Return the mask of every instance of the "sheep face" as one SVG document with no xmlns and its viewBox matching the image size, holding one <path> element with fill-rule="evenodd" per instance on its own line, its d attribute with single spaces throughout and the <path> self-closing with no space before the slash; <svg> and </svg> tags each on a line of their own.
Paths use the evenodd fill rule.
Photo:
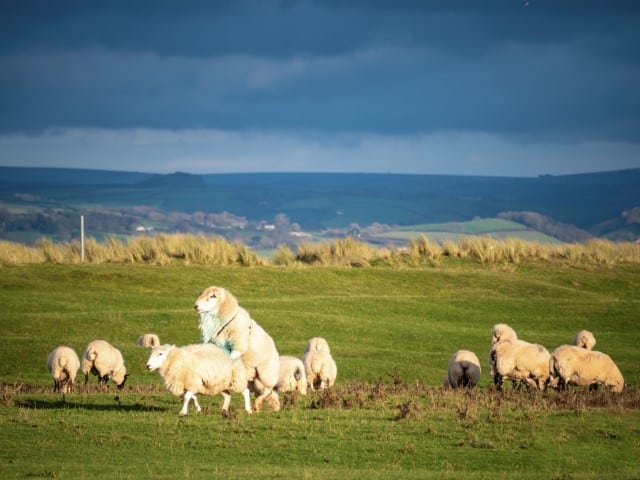
<svg viewBox="0 0 640 480">
<path fill-rule="evenodd" d="M 199 314 L 212 312 L 210 313 L 218 314 L 220 310 L 220 306 L 224 301 L 225 293 L 224 289 L 213 286 L 204 290 L 195 301 L 194 308 Z"/>
<path fill-rule="evenodd" d="M 167 345 L 163 345 L 158 347 L 154 347 L 151 351 L 151 353 L 147 361 L 146 368 L 147 366 L 148 371 L 154 371 L 158 369 L 162 366 L 166 359 L 168 352 L 174 347 Z"/>
</svg>

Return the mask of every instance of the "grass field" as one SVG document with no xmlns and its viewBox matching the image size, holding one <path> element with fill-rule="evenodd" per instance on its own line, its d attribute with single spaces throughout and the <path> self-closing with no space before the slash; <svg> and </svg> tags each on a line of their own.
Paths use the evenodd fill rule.
<svg viewBox="0 0 640 480">
<path fill-rule="evenodd" d="M 410 240 L 418 238 L 422 235 L 426 235 L 433 241 L 440 243 L 447 241 L 459 242 L 462 238 L 469 238 L 479 235 L 499 239 L 519 239 L 542 244 L 562 244 L 560 240 L 535 230 L 530 229 L 522 224 L 499 218 L 483 218 L 462 222 L 454 222 L 414 225 L 392 228 L 376 237 L 398 240 Z"/>
<path fill-rule="evenodd" d="M 215 476 L 277 478 L 640 478 L 640 352 L 637 326 L 640 319 L 640 271 L 638 265 L 578 268 L 560 264 L 483 265 L 450 257 L 429 268 L 232 267 L 121 265 L 36 265 L 2 268 L 0 278 L 1 319 L 0 380 L 3 400 L 0 406 L 0 477 L 90 478 L 210 478 Z M 213 284 L 228 287 L 274 339 L 280 353 L 301 356 L 307 339 L 318 334 L 328 339 L 339 368 L 336 388 L 304 397 L 285 396 L 282 411 L 245 415 L 239 395 L 233 399 L 231 419 L 223 419 L 219 412 L 222 397 L 200 397 L 204 412 L 179 418 L 180 400 L 166 392 L 158 375 L 144 371 L 148 352 L 134 344 L 139 335 L 153 330 L 163 342 L 185 344 L 199 341 L 193 301 L 202 289 Z M 618 364 L 628 385 L 622 395 L 576 389 L 569 392 L 494 391 L 486 371 L 491 326 L 500 322 L 510 323 L 522 338 L 553 348 L 570 341 L 582 327 L 595 332 L 598 350 L 607 352 Z M 105 338 L 122 350 L 130 376 L 124 391 L 99 392 L 92 377 L 89 389 L 64 396 L 53 394 L 45 363 L 49 350 L 66 343 L 79 353 L 91 339 Z M 461 347 L 475 351 L 484 365 L 480 387 L 470 392 L 449 392 L 439 387 L 450 355 Z"/>
</svg>

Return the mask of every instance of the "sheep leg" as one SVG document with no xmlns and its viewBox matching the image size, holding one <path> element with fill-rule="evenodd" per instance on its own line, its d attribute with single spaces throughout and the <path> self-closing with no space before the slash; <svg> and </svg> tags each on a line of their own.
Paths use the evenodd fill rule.
<svg viewBox="0 0 640 480">
<path fill-rule="evenodd" d="M 278 391 L 272 390 L 272 392 L 269 398 L 269 403 L 274 411 L 279 411 L 280 409 L 280 405 L 279 396 L 277 392 Z"/>
<path fill-rule="evenodd" d="M 191 399 L 195 400 L 194 401 L 194 404 L 197 412 L 200 412 L 201 410 L 199 403 L 198 403 L 196 395 L 189 391 L 185 391 L 184 395 L 183 396 L 184 401 L 183 402 L 183 406 L 179 413 L 180 417 L 181 416 L 187 415 L 188 411 L 188 405 Z"/>
<path fill-rule="evenodd" d="M 222 409 L 224 418 L 225 417 L 229 417 L 229 409 L 231 398 L 231 396 L 229 392 L 224 391 L 220 393 L 223 395 L 224 399 Z"/>
<path fill-rule="evenodd" d="M 250 392 L 249 388 L 246 388 L 242 393 L 242 394 L 244 398 L 245 409 L 249 414 L 252 413 L 251 403 L 250 398 Z"/>
<path fill-rule="evenodd" d="M 503 379 L 501 374 L 497 373 L 494 376 L 494 384 L 499 391 L 502 391 L 503 389 Z"/>
<path fill-rule="evenodd" d="M 271 389 L 265 387 L 264 391 L 259 395 L 256 398 L 255 402 L 253 403 L 253 407 L 256 412 L 259 412 L 262 408 L 262 403 L 271 395 L 275 397 L 268 400 L 275 411 L 280 410 L 280 401 L 278 398 L 278 394 Z"/>
</svg>

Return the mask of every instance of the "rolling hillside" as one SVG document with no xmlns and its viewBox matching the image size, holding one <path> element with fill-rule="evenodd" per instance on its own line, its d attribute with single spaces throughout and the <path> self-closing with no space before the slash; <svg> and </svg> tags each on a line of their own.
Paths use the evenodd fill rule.
<svg viewBox="0 0 640 480">
<path fill-rule="evenodd" d="M 519 235 L 523 227 L 563 241 L 578 241 L 597 236 L 618 240 L 634 240 L 640 237 L 639 207 L 640 169 L 578 175 L 524 178 L 424 175 L 359 174 L 217 174 L 197 176 L 184 173 L 162 175 L 134 172 L 0 167 L 0 207 L 4 238 L 16 238 L 16 232 L 49 234 L 64 239 L 65 232 L 52 232 L 65 216 L 75 219 L 80 214 L 91 214 L 88 228 L 98 237 L 107 233 L 131 234 L 140 226 L 172 231 L 213 231 L 224 229 L 226 235 L 257 244 L 263 236 L 265 225 L 281 226 L 288 234 L 292 231 L 344 233 L 374 225 L 383 225 L 404 233 L 391 235 L 400 238 L 412 231 L 425 232 L 415 225 L 435 224 L 456 230 L 460 224 L 476 219 L 493 219 L 497 217 L 520 224 L 512 231 Z M 20 226 L 20 219 L 29 213 L 40 216 L 35 224 Z M 69 236 L 74 234 L 75 224 L 65 227 Z M 111 219 L 98 224 L 97 214 Z M 103 227 L 117 222 L 119 227 Z M 228 219 L 220 223 L 221 213 Z"/>
</svg>

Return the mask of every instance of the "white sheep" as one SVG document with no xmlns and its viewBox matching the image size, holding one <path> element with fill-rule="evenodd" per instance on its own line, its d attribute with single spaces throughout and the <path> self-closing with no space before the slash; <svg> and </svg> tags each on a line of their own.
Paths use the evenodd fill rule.
<svg viewBox="0 0 640 480">
<path fill-rule="evenodd" d="M 488 362 L 491 378 L 495 378 L 496 373 L 495 368 L 495 362 L 493 358 L 494 354 L 494 345 L 502 340 L 517 340 L 517 335 L 514 329 L 508 325 L 503 323 L 493 325 L 491 332 L 491 348 L 489 354 Z"/>
<path fill-rule="evenodd" d="M 279 379 L 276 387 L 278 392 L 296 391 L 303 395 L 307 395 L 307 379 L 304 366 L 302 360 L 296 357 L 287 355 L 281 355 L 280 360 Z"/>
<path fill-rule="evenodd" d="M 314 337 L 307 342 L 304 355 L 302 360 L 304 365 L 308 384 L 312 390 L 329 388 L 334 385 L 337 375 L 337 365 L 331 354 L 327 341 L 321 337 Z"/>
<path fill-rule="evenodd" d="M 154 333 L 146 333 L 139 337 L 136 342 L 136 345 L 141 346 L 148 348 L 152 348 L 160 345 L 160 341 L 158 335 Z"/>
<path fill-rule="evenodd" d="M 98 383 L 104 387 L 110 378 L 116 384 L 118 389 L 122 389 L 128 376 L 122 355 L 120 351 L 108 342 L 103 340 L 94 340 L 87 345 L 82 356 L 82 371 L 85 376 L 85 386 L 88 381 L 89 372 L 98 376 Z"/>
<path fill-rule="evenodd" d="M 545 389 L 550 377 L 549 362 L 550 354 L 546 348 L 541 345 L 531 343 L 521 340 L 514 340 L 508 339 L 497 342 L 493 347 L 491 351 L 492 372 L 494 372 L 494 384 L 501 390 L 505 379 L 511 380 L 514 384 L 522 382 L 529 387 L 533 386 L 541 390 Z"/>
<path fill-rule="evenodd" d="M 157 370 L 164 381 L 166 387 L 174 396 L 183 396 L 183 406 L 178 415 L 187 415 L 189 402 L 193 399 L 196 411 L 200 413 L 201 409 L 196 394 L 212 395 L 222 394 L 224 398 L 222 409 L 224 415 L 228 416 L 232 392 L 237 393 L 243 393 L 246 412 L 251 413 L 251 407 L 247 382 L 246 370 L 240 360 L 233 360 L 225 350 L 213 344 L 196 344 L 178 347 L 172 345 L 163 345 L 153 348 L 147 362 L 146 366 L 149 371 Z"/>
<path fill-rule="evenodd" d="M 585 330 L 580 330 L 575 336 L 573 342 L 574 345 L 588 350 L 592 350 L 596 343 L 596 340 L 592 332 Z"/>
<path fill-rule="evenodd" d="M 492 327 L 492 339 L 491 343 L 492 345 L 502 340 L 506 340 L 508 339 L 513 340 L 517 340 L 517 334 L 513 328 L 506 324 L 497 324 Z"/>
<path fill-rule="evenodd" d="M 610 356 L 604 353 L 572 345 L 564 345 L 555 349 L 551 355 L 549 363 L 549 368 L 553 379 L 552 383 L 562 389 L 570 385 L 588 386 L 595 389 L 599 385 L 604 385 L 617 393 L 622 392 L 624 385 L 624 379 L 619 369 Z"/>
<path fill-rule="evenodd" d="M 275 412 L 280 408 L 279 396 L 275 388 L 278 382 L 279 370 L 279 355 L 272 337 L 252 318 L 246 310 L 239 305 L 235 297 L 227 290 L 221 287 L 211 286 L 204 290 L 195 301 L 194 308 L 200 316 L 199 326 L 202 343 L 212 343 L 227 350 L 232 359 L 240 358 L 246 369 L 249 386 L 256 396 L 254 403 L 254 411 L 260 411 L 264 400 L 268 401 Z"/>
<path fill-rule="evenodd" d="M 460 387 L 474 387 L 479 382 L 481 375 L 481 371 L 480 362 L 474 352 L 467 350 L 458 350 L 450 358 L 448 365 L 447 374 L 443 381 L 443 386 L 455 388 Z"/>
<path fill-rule="evenodd" d="M 62 393 L 69 393 L 73 391 L 77 374 L 80 367 L 80 361 L 78 355 L 72 348 L 65 346 L 59 346 L 49 353 L 47 360 L 47 368 L 53 379 L 54 385 L 54 392 L 64 391 Z"/>
<path fill-rule="evenodd" d="M 325 351 L 331 353 L 329 345 L 326 339 L 322 337 L 314 337 L 309 340 L 305 346 L 304 354 L 313 351 Z"/>
</svg>

